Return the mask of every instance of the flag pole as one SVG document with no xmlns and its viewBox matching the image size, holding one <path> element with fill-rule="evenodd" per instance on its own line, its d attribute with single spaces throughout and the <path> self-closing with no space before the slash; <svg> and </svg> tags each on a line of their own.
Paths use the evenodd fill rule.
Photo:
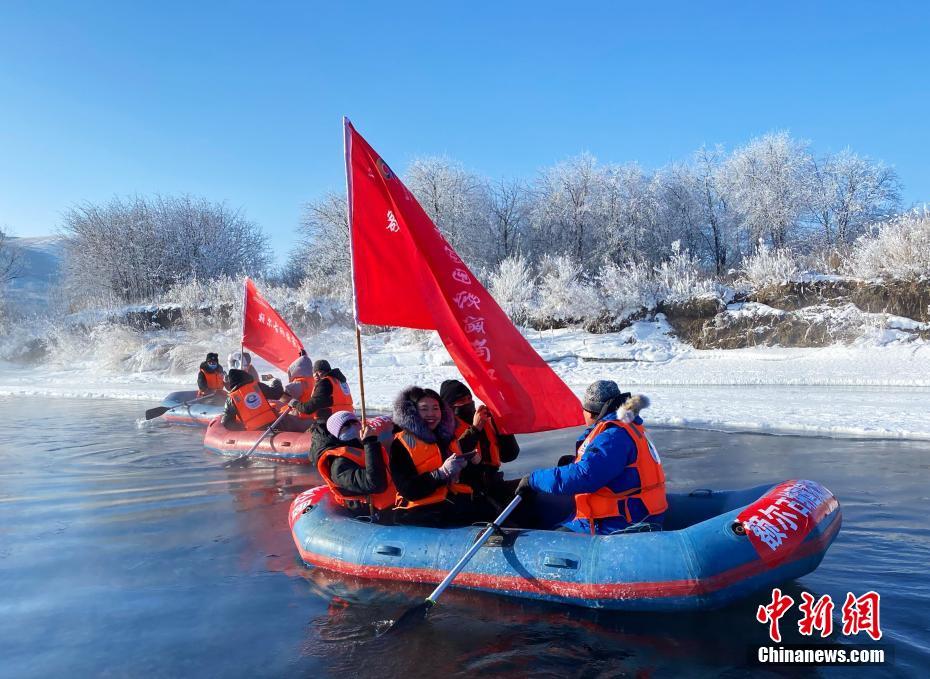
<svg viewBox="0 0 930 679">
<path fill-rule="evenodd" d="M 350 266 L 352 282 L 352 300 L 355 329 L 361 404 L 361 414 L 362 424 L 366 424 L 366 408 L 360 326 L 358 315 L 358 309 L 354 263 L 354 258 L 352 196 L 351 167 L 351 137 L 349 133 L 350 122 L 348 118 L 343 116 L 343 128 L 346 171 L 346 190 L 347 204 L 346 215 L 349 234 Z"/>
<path fill-rule="evenodd" d="M 247 296 L 247 288 L 249 277 L 245 276 L 243 284 L 243 296 L 242 313 L 241 324 L 240 347 L 240 370 L 244 362 L 244 339 L 245 327 Z"/>
</svg>

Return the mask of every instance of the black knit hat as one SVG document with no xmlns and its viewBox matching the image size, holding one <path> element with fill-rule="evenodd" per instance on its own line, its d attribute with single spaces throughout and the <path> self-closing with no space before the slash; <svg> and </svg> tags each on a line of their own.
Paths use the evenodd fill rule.
<svg viewBox="0 0 930 679">
<path fill-rule="evenodd" d="M 242 386 L 242 385 L 247 384 L 253 381 L 252 377 L 248 372 L 238 369 L 230 369 L 227 374 L 227 378 L 229 389 L 232 390 Z"/>
<path fill-rule="evenodd" d="M 468 387 L 460 381 L 453 379 L 441 382 L 440 393 L 441 398 L 451 405 L 465 398 L 472 398 L 472 394 Z"/>
<path fill-rule="evenodd" d="M 319 359 L 314 362 L 312 368 L 314 372 L 330 372 L 331 368 L 330 364 L 327 360 Z"/>
<path fill-rule="evenodd" d="M 208 363 L 211 359 L 217 361 L 219 360 L 218 353 L 214 352 L 208 352 L 206 356 L 206 360 Z"/>
</svg>

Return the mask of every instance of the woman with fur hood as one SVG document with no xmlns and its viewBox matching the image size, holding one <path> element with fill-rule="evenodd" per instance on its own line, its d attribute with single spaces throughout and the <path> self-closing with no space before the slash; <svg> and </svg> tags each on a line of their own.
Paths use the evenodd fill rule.
<svg viewBox="0 0 930 679">
<path fill-rule="evenodd" d="M 667 508 L 664 473 L 658 453 L 646 437 L 639 412 L 650 404 L 646 396 L 621 393 L 615 382 L 600 380 L 591 384 L 585 393 L 582 405 L 585 422 L 588 426 L 576 442 L 576 454 L 553 468 L 538 470 L 520 480 L 516 493 L 527 497 L 539 493 L 574 497 L 575 514 L 558 521 L 563 529 L 592 534 L 608 534 L 641 524 L 648 524 L 653 528 L 660 528 Z"/>
<path fill-rule="evenodd" d="M 485 520 L 493 509 L 473 497 L 472 487 L 459 482 L 459 475 L 467 465 L 480 463 L 480 455 L 473 448 L 462 450 L 458 441 L 454 439 L 455 417 L 451 408 L 435 391 L 411 385 L 401 391 L 394 403 L 393 421 L 401 429 L 395 435 L 390 451 L 390 468 L 399 498 L 394 514 L 397 523 L 440 526 L 463 525 L 479 520 Z"/>
</svg>

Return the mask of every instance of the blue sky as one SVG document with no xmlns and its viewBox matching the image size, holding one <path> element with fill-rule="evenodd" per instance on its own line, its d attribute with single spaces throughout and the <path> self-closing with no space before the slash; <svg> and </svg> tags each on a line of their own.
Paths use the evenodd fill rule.
<svg viewBox="0 0 930 679">
<path fill-rule="evenodd" d="M 114 195 L 189 192 L 241 208 L 267 231 L 280 259 L 293 242 L 302 203 L 344 184 L 340 117 L 345 114 L 394 168 L 402 168 L 415 156 L 445 154 L 490 177 L 533 176 L 539 168 L 586 150 L 611 163 L 635 160 L 650 168 L 683 158 L 703 143 L 733 146 L 772 129 L 787 129 L 822 152 L 849 148 L 897 167 L 908 202 L 930 200 L 930 3 L 777 3 L 359 2 L 289 3 L 4 3 L 0 8 L 0 224 L 21 236 L 53 233 L 67 207 L 81 201 L 104 201 Z"/>
</svg>

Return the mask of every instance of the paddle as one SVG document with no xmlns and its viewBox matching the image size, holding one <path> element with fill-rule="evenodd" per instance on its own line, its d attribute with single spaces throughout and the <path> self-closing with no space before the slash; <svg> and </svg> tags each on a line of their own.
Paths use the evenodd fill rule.
<svg viewBox="0 0 930 679">
<path fill-rule="evenodd" d="M 435 606 L 439 597 L 485 543 L 492 533 L 500 528 L 500 524 L 503 523 L 521 501 L 521 496 L 517 495 L 513 499 L 497 518 L 490 524 L 442 581 L 423 602 L 407 610 L 381 634 L 387 633 L 408 625 L 417 620 L 425 619 L 431 608 Z"/>
<path fill-rule="evenodd" d="M 247 459 L 257 448 L 263 439 L 270 434 L 289 412 L 291 410 L 291 406 L 287 405 L 275 421 L 263 433 L 246 453 L 236 458 L 237 461 Z"/>
<path fill-rule="evenodd" d="M 170 410 L 175 408 L 184 407 L 213 397 L 217 392 L 213 391 L 204 396 L 191 400 L 182 403 L 174 406 L 161 406 L 147 410 L 145 413 L 145 419 L 148 420 L 154 419 L 161 416 Z"/>
</svg>

